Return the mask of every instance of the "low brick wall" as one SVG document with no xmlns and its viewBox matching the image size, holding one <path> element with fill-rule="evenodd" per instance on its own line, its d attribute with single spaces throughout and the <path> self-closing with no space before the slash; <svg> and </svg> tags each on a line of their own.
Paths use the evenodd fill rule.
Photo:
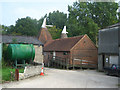
<svg viewBox="0 0 120 90">
<path fill-rule="evenodd" d="M 42 65 L 37 65 L 39 66 L 26 66 L 24 70 L 24 73 L 19 73 L 19 80 L 25 79 L 32 76 L 39 75 L 41 73 Z"/>
</svg>

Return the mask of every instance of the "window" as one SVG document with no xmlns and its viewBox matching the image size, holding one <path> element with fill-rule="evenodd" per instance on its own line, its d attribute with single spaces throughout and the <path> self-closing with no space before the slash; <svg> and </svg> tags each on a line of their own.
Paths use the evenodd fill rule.
<svg viewBox="0 0 120 90">
<path fill-rule="evenodd" d="M 53 54 L 53 52 L 50 52 L 50 54 Z"/>
<path fill-rule="evenodd" d="M 63 55 L 68 55 L 68 53 L 67 52 L 63 52 Z"/>
</svg>

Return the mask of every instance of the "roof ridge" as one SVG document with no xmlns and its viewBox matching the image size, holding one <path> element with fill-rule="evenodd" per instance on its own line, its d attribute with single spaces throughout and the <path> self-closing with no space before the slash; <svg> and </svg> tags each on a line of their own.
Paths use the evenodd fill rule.
<svg viewBox="0 0 120 90">
<path fill-rule="evenodd" d="M 74 38 L 83 37 L 85 35 L 79 35 L 81 36 L 77 36 L 65 38 L 60 39 L 62 38 L 56 39 L 53 41 L 58 40 L 62 40 Z"/>
<path fill-rule="evenodd" d="M 82 35 L 80 36 L 72 37 L 60 39 L 57 39 L 49 42 L 45 45 L 44 46 L 44 51 L 53 51 L 51 50 L 55 51 L 53 50 L 58 51 L 70 51 L 70 50 L 79 40 L 83 38 L 83 36 L 84 36 L 86 35 Z"/>
</svg>

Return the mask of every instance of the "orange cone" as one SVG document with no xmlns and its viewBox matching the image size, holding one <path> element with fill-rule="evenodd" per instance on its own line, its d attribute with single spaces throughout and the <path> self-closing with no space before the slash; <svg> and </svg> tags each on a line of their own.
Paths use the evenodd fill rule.
<svg viewBox="0 0 120 90">
<path fill-rule="evenodd" d="M 43 66 L 42 68 L 41 73 L 40 75 L 44 76 L 43 70 Z"/>
</svg>

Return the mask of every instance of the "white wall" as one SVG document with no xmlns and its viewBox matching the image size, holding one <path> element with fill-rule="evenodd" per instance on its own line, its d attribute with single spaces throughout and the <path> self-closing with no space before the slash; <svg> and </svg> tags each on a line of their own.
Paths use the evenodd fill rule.
<svg viewBox="0 0 120 90">
<path fill-rule="evenodd" d="M 110 65 L 115 64 L 119 65 L 118 64 L 118 58 L 120 57 L 116 56 L 110 56 Z"/>
<path fill-rule="evenodd" d="M 35 51 L 35 57 L 34 62 L 41 63 L 43 63 L 43 47 L 42 46 L 38 47 L 37 45 L 34 45 Z"/>
<path fill-rule="evenodd" d="M 28 78 L 32 76 L 39 75 L 41 73 L 42 65 L 38 65 L 36 66 L 26 66 L 24 70 L 24 73 L 19 73 L 19 80 Z"/>
</svg>

